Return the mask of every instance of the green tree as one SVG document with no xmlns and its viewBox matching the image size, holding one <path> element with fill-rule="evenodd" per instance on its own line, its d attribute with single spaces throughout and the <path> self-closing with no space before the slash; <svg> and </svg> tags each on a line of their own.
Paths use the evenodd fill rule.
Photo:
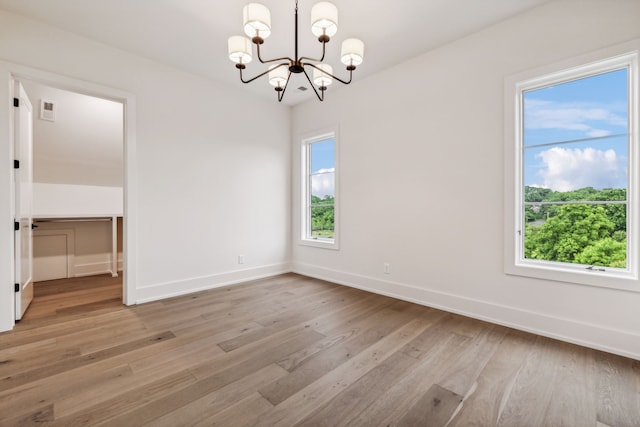
<svg viewBox="0 0 640 427">
<path fill-rule="evenodd" d="M 551 218 L 540 226 L 527 225 L 525 229 L 525 258 L 574 263 L 578 262 L 575 257 L 583 252 L 585 248 L 604 238 L 611 237 L 614 230 L 614 223 L 607 218 L 606 211 L 601 205 L 561 205 L 557 216 Z"/>
<path fill-rule="evenodd" d="M 615 267 L 622 268 L 626 268 L 626 244 L 608 237 L 596 242 L 592 245 L 586 247 L 581 253 L 576 256 L 575 261 L 578 263 L 591 265 Z"/>
<path fill-rule="evenodd" d="M 312 235 L 326 237 L 333 237 L 335 225 L 334 224 L 334 196 L 326 196 L 322 199 L 316 196 L 312 196 L 311 218 L 312 226 Z"/>
<path fill-rule="evenodd" d="M 614 223 L 615 231 L 626 231 L 626 204 L 609 204 L 604 206 L 607 213 L 607 217 Z M 592 195 L 589 200 L 600 201 L 626 201 L 627 198 L 626 189 L 604 189 Z"/>
</svg>

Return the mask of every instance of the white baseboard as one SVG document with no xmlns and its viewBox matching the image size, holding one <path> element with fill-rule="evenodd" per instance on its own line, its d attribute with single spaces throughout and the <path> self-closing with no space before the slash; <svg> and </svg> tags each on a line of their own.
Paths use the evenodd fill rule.
<svg viewBox="0 0 640 427">
<path fill-rule="evenodd" d="M 339 271 L 304 263 L 293 263 L 292 272 L 336 283 L 446 311 L 528 332 L 635 359 L 640 360 L 640 335 L 627 331 L 608 328 L 593 324 L 516 308 L 411 285 L 395 282 Z"/>
<path fill-rule="evenodd" d="M 150 286 L 140 287 L 135 290 L 136 294 L 136 304 L 144 303 L 206 290 L 258 279 L 269 277 L 291 272 L 291 263 L 276 264 L 240 270 L 236 270 L 212 275 L 156 284 Z"/>
<path fill-rule="evenodd" d="M 73 267 L 73 277 L 82 277 L 95 275 L 108 274 L 112 274 L 111 267 L 111 262 L 99 262 L 95 263 L 75 264 Z"/>
</svg>

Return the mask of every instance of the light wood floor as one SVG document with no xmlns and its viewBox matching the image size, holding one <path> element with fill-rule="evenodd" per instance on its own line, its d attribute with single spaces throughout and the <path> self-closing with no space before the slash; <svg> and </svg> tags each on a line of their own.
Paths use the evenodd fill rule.
<svg viewBox="0 0 640 427">
<path fill-rule="evenodd" d="M 126 308 L 120 304 L 120 282 L 107 277 L 38 283 L 33 307 L 12 332 L 0 334 L 0 426 L 43 425 L 188 426 L 446 426 L 640 426 L 640 362 L 462 317 L 452 314 L 292 274 Z"/>
</svg>

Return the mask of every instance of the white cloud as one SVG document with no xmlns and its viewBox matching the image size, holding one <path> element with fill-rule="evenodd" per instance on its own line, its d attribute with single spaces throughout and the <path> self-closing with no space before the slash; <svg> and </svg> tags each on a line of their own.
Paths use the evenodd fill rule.
<svg viewBox="0 0 640 427">
<path fill-rule="evenodd" d="M 531 99 L 526 101 L 525 108 L 525 129 L 557 129 L 583 132 L 586 137 L 597 137 L 610 135 L 612 131 L 608 128 L 617 127 L 625 128 L 627 124 L 625 118 L 615 113 L 615 107 L 599 104 L 582 102 L 560 102 Z"/>
<path fill-rule="evenodd" d="M 312 195 L 322 198 L 326 196 L 335 196 L 335 168 L 331 168 L 329 169 L 320 169 L 313 174 L 311 181 L 311 185 Z"/>
<path fill-rule="evenodd" d="M 613 149 L 599 150 L 592 148 L 578 149 L 570 149 L 558 147 L 554 147 L 536 154 L 536 157 L 542 159 L 545 167 L 536 173 L 542 180 L 542 184 L 536 184 L 557 191 L 570 191 L 590 186 L 596 188 L 619 188 L 626 185 L 626 159 L 618 155 Z"/>
</svg>

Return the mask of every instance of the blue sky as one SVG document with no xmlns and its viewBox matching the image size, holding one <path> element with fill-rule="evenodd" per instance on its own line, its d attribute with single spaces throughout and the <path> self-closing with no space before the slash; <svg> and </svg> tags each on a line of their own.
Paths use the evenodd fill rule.
<svg viewBox="0 0 640 427">
<path fill-rule="evenodd" d="M 558 191 L 568 191 L 589 186 L 597 188 L 627 188 L 627 137 L 618 135 L 627 133 L 628 114 L 627 109 L 627 68 L 527 92 L 524 96 L 524 146 L 529 148 L 524 151 L 525 168 L 524 173 L 524 184 L 545 187 Z M 586 140 L 580 142 L 534 147 L 538 145 L 575 140 Z"/>
<path fill-rule="evenodd" d="M 312 194 L 321 198 L 335 195 L 335 138 L 331 138 L 326 140 L 321 141 L 311 144 L 311 173 L 316 174 L 311 177 Z"/>
</svg>

